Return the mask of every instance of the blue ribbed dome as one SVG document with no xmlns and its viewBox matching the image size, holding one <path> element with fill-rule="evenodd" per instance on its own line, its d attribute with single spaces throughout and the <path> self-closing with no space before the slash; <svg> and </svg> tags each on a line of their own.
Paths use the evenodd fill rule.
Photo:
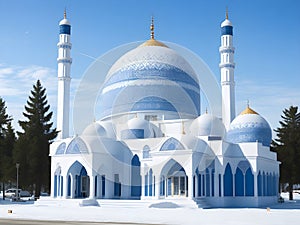
<svg viewBox="0 0 300 225">
<path fill-rule="evenodd" d="M 200 114 L 200 89 L 197 76 L 187 61 L 176 52 L 160 42 L 152 40 L 150 44 L 147 42 L 123 55 L 111 68 L 106 78 L 100 97 L 100 120 L 111 115 L 116 115 L 140 112 L 149 112 L 158 111 L 166 113 L 180 114 L 181 117 L 185 115 L 196 117 Z M 152 42 L 159 43 L 155 45 Z"/>
<path fill-rule="evenodd" d="M 272 134 L 270 126 L 266 120 L 261 116 L 257 113 L 248 107 L 243 112 L 232 121 L 230 128 L 227 134 L 227 141 L 234 143 L 256 142 L 256 141 L 261 143 L 265 146 L 270 146 L 272 139 Z"/>
</svg>

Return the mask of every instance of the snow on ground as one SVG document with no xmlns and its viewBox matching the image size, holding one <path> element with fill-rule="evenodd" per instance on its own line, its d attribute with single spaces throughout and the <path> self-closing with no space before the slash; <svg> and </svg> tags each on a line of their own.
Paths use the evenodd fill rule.
<svg viewBox="0 0 300 225">
<path fill-rule="evenodd" d="M 256 224 L 263 225 L 274 225 L 299 224 L 300 218 L 300 194 L 295 194 L 295 201 L 287 201 L 288 194 L 283 192 L 282 197 L 286 198 L 284 203 L 278 204 L 271 206 L 269 211 L 267 208 L 256 208 L 210 209 L 175 208 L 164 208 L 128 207 L 116 206 L 118 207 L 107 207 L 87 206 L 81 207 L 77 205 L 50 205 L 34 204 L 29 202 L 17 203 L 6 201 L 0 201 L 0 218 L 5 219 L 23 219 L 46 220 L 81 221 L 106 222 L 119 222 L 136 223 L 159 224 L 183 224 L 187 225 L 191 224 L 208 225 L 252 225 Z M 8 213 L 8 210 L 12 210 L 12 213 Z"/>
</svg>

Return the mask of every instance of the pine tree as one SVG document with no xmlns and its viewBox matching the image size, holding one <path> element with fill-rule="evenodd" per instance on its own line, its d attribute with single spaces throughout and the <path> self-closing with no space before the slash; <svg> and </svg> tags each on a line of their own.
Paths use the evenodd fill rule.
<svg viewBox="0 0 300 225">
<path fill-rule="evenodd" d="M 13 131 L 11 125 L 11 119 L 6 112 L 7 107 L 5 106 L 5 102 L 0 96 L 0 178 L 2 182 L 3 199 L 4 197 L 4 193 L 5 183 L 9 178 L 10 180 L 8 172 L 10 169 L 12 161 L 12 150 L 13 142 L 10 142 L 10 137 L 8 136 L 12 135 L 11 132 L 13 133 Z"/>
<path fill-rule="evenodd" d="M 50 169 L 49 146 L 51 142 L 57 135 L 56 129 L 52 129 L 52 124 L 51 120 L 53 112 L 49 112 L 50 106 L 47 100 L 46 89 L 42 87 L 41 83 L 38 79 L 35 85 L 34 85 L 26 105 L 25 108 L 24 117 L 28 120 L 24 121 L 19 121 L 19 124 L 24 132 L 18 132 L 19 138 L 15 151 L 16 153 L 16 160 L 20 160 L 20 181 L 27 186 L 32 185 L 31 188 L 35 192 L 36 196 L 39 196 L 42 188 L 49 189 Z"/>
<path fill-rule="evenodd" d="M 298 107 L 290 106 L 290 109 L 283 109 L 283 115 L 281 116 L 282 120 L 280 122 L 280 127 L 274 130 L 277 134 L 277 137 L 273 143 L 274 149 L 278 154 L 278 158 L 281 163 L 281 183 L 288 183 L 289 191 L 289 199 L 292 200 L 293 198 L 293 185 L 299 183 L 300 183 L 300 167 L 299 163 L 300 153 L 300 114 L 298 111 Z"/>
</svg>

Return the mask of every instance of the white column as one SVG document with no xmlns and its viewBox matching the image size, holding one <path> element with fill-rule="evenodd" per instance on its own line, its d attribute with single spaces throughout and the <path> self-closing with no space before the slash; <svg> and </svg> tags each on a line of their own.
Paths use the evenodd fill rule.
<svg viewBox="0 0 300 225">
<path fill-rule="evenodd" d="M 67 198 L 68 196 L 68 175 L 66 175 L 63 180 L 63 198 Z"/>
<path fill-rule="evenodd" d="M 72 173 L 71 175 L 71 196 L 70 196 L 73 200 L 75 197 L 75 188 L 76 184 L 75 181 L 75 177 Z"/>
<path fill-rule="evenodd" d="M 90 182 L 89 187 L 90 189 L 89 194 L 89 198 L 93 198 L 91 199 L 95 198 L 95 175 L 91 175 L 89 180 Z"/>
<path fill-rule="evenodd" d="M 193 199 L 193 175 L 194 174 L 191 173 L 187 174 L 188 178 L 188 197 L 189 199 Z"/>
</svg>

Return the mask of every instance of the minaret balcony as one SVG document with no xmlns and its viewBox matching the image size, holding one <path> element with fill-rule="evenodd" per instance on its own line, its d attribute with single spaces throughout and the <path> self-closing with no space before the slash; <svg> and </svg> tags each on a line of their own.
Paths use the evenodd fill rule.
<svg viewBox="0 0 300 225">
<path fill-rule="evenodd" d="M 230 46 L 226 47 L 222 46 L 219 48 L 219 52 L 222 53 L 234 53 L 235 52 L 235 48 L 231 46 L 230 48 Z"/>
<path fill-rule="evenodd" d="M 72 62 L 72 58 L 57 58 L 57 63 L 67 63 L 71 64 Z"/>
<path fill-rule="evenodd" d="M 234 70 L 235 66 L 235 63 L 220 63 L 219 66 L 220 69 L 225 68 L 233 68 Z"/>
<path fill-rule="evenodd" d="M 58 49 L 59 48 L 71 49 L 72 48 L 72 44 L 71 43 L 63 42 L 59 42 L 57 45 Z"/>
</svg>

